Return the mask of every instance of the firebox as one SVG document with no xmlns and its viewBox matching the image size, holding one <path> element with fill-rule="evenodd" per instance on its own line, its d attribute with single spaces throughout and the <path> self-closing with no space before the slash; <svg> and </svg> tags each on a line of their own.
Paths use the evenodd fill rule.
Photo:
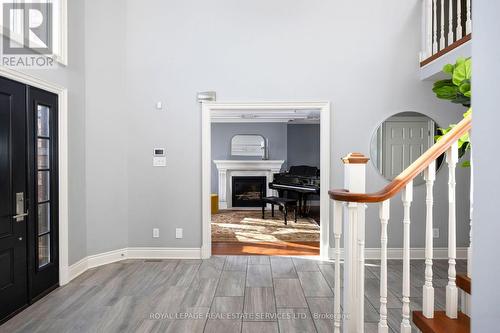
<svg viewBox="0 0 500 333">
<path fill-rule="evenodd" d="M 261 203 L 260 199 L 262 193 L 265 193 L 266 189 L 266 176 L 232 176 L 232 207 L 261 207 Z"/>
</svg>

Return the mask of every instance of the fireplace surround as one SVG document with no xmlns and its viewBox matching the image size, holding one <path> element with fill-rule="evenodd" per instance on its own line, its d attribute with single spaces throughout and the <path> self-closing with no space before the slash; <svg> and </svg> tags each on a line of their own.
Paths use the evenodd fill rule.
<svg viewBox="0 0 500 333">
<path fill-rule="evenodd" d="M 245 207 L 249 208 L 260 207 L 258 206 L 233 206 L 233 177 L 261 177 L 265 178 L 265 190 L 264 194 L 267 196 L 276 195 L 275 191 L 269 189 L 267 184 L 273 180 L 273 174 L 280 172 L 285 160 L 215 160 L 213 161 L 216 166 L 218 171 L 218 183 L 219 205 L 219 209 L 228 209 Z"/>
</svg>

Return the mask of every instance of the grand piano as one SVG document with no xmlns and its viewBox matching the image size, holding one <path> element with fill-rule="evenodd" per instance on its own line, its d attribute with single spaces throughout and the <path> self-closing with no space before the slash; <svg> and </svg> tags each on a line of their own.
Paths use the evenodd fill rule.
<svg viewBox="0 0 500 333">
<path fill-rule="evenodd" d="M 320 173 L 318 168 L 316 167 L 302 165 L 300 166 L 291 166 L 287 172 L 275 173 L 273 177 L 273 181 L 269 184 L 269 188 L 278 191 L 279 197 L 294 198 L 298 199 L 299 211 L 299 215 L 304 216 L 308 216 L 308 206 L 307 202 L 310 196 L 320 194 Z"/>
</svg>

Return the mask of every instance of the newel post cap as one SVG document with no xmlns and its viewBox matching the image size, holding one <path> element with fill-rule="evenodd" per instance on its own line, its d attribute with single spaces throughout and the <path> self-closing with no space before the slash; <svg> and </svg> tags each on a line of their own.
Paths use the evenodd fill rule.
<svg viewBox="0 0 500 333">
<path fill-rule="evenodd" d="M 350 153 L 346 156 L 342 158 L 342 162 L 345 164 L 366 164 L 370 159 L 361 153 L 353 152 L 354 153 Z"/>
</svg>

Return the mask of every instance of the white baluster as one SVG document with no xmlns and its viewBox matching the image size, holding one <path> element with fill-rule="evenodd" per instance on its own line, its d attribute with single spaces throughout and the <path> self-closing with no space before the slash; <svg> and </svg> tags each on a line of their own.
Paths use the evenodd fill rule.
<svg viewBox="0 0 500 333">
<path fill-rule="evenodd" d="M 432 55 L 438 52 L 437 30 L 437 0 L 433 0 L 433 30 L 432 28 L 433 34 L 433 38 L 432 51 Z"/>
<path fill-rule="evenodd" d="M 403 305 L 402 308 L 402 320 L 400 330 L 401 333 L 411 333 L 410 314 L 410 209 L 413 196 L 413 181 L 410 181 L 406 186 L 402 194 L 402 198 L 404 210 L 403 222 L 404 230 L 403 253 L 403 277 L 402 300 Z"/>
<path fill-rule="evenodd" d="M 440 18 L 441 19 L 440 26 L 440 38 L 439 42 L 440 46 L 440 50 L 444 49 L 445 47 L 445 41 L 444 26 L 445 28 L 444 21 L 445 16 L 444 13 L 444 4 L 445 0 L 440 0 L 441 5 L 441 9 Z"/>
<path fill-rule="evenodd" d="M 433 38 L 433 28 L 432 23 L 433 25 L 432 4 L 432 0 L 426 0 L 425 3 L 425 9 L 426 25 L 425 30 L 426 34 L 425 39 L 425 51 L 426 55 L 425 58 L 429 57 L 433 54 L 432 50 Z"/>
<path fill-rule="evenodd" d="M 421 49 L 419 55 L 419 61 L 423 61 L 424 60 L 428 57 L 427 42 L 427 26 L 428 18 L 426 14 L 426 4 L 427 0 L 423 0 L 422 3 L 421 27 L 422 32 L 421 35 Z"/>
<path fill-rule="evenodd" d="M 423 315 L 428 318 L 434 318 L 434 290 L 432 281 L 433 277 L 432 264 L 433 266 L 433 202 L 434 204 L 433 195 L 433 185 L 435 180 L 436 166 L 435 161 L 433 161 L 424 172 L 424 177 L 426 184 L 426 215 L 425 260 L 425 283 L 423 287 Z"/>
<path fill-rule="evenodd" d="M 471 11 L 471 0 L 467 0 L 466 4 L 467 10 L 466 17 L 466 34 L 470 34 L 472 32 L 472 28 Z"/>
<path fill-rule="evenodd" d="M 420 53 L 420 62 L 432 56 L 432 33 L 433 35 L 432 26 L 432 22 L 433 18 L 432 13 L 432 0 L 423 0 L 422 3 L 422 49 Z"/>
<path fill-rule="evenodd" d="M 448 195 L 449 204 L 448 237 L 448 255 L 449 259 L 448 278 L 448 283 L 446 289 L 446 315 L 451 318 L 457 318 L 458 304 L 458 290 L 456 284 L 456 238 L 456 191 L 455 187 L 456 185 L 455 174 L 456 164 L 458 161 L 458 146 L 456 141 L 449 149 L 446 154 L 446 159 L 449 170 Z"/>
<path fill-rule="evenodd" d="M 381 225 L 381 256 L 380 279 L 380 320 L 378 326 L 378 333 L 388 333 L 387 314 L 387 244 L 388 240 L 387 229 L 390 211 L 390 199 L 380 203 L 379 214 Z"/>
<path fill-rule="evenodd" d="M 340 278 L 340 263 L 341 253 L 340 246 L 342 230 L 343 216 L 343 203 L 339 201 L 334 201 L 334 228 L 335 250 L 335 266 L 334 289 L 334 333 L 340 333 L 341 321 L 341 298 L 340 287 L 341 283 Z"/>
<path fill-rule="evenodd" d="M 449 30 L 448 35 L 447 45 L 451 45 L 454 41 L 453 22 L 453 0 L 449 0 L 449 9 L 448 7 L 449 14 L 448 21 L 449 19 L 448 30 Z"/>
<path fill-rule="evenodd" d="M 461 0 L 457 0 L 457 19 L 456 36 L 456 40 L 459 40 L 463 37 L 462 28 L 461 7 Z"/>
</svg>

